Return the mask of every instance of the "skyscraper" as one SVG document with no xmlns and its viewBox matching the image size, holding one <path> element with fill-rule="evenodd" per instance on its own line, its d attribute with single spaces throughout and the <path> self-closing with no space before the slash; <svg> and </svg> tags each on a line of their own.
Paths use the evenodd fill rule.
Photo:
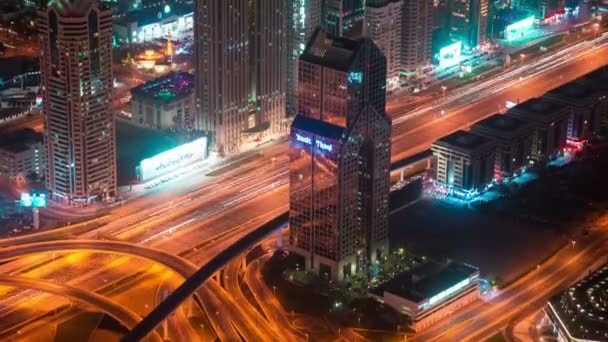
<svg viewBox="0 0 608 342">
<path fill-rule="evenodd" d="M 304 257 L 306 269 L 313 269 L 334 279 L 344 279 L 358 272 L 365 272 L 370 264 L 376 262 L 388 249 L 388 208 L 391 122 L 384 112 L 386 75 L 386 61 L 381 52 L 369 38 L 352 39 L 337 37 L 318 29 L 307 45 L 300 59 L 299 72 L 299 111 L 291 126 L 290 147 L 290 249 Z"/>
<path fill-rule="evenodd" d="M 285 29 L 282 3 L 277 0 L 199 0 L 195 6 L 195 49 L 197 117 L 196 128 L 208 133 L 216 151 L 220 153 L 236 153 L 246 146 L 257 143 L 278 131 L 285 113 L 284 97 L 285 93 Z"/>
<path fill-rule="evenodd" d="M 303 51 L 308 40 L 314 31 L 321 23 L 321 18 L 322 0 L 284 0 L 286 8 L 287 20 L 286 38 L 287 42 L 286 89 L 286 105 L 287 115 L 291 116 L 295 115 L 297 111 L 298 85 L 298 59 Z"/>
<path fill-rule="evenodd" d="M 421 71 L 422 67 L 431 62 L 432 52 L 433 14 L 433 0 L 414 0 L 412 1 L 404 1 L 403 7 L 401 51 L 401 64 L 402 70 L 412 73 Z"/>
<path fill-rule="evenodd" d="M 402 20 L 403 0 L 371 0 L 367 2 L 366 15 L 366 36 L 372 39 L 373 41 L 383 53 L 386 59 L 387 69 L 387 87 L 392 88 L 398 87 L 401 68 L 402 32 Z"/>
<path fill-rule="evenodd" d="M 450 13 L 449 24 L 450 25 L 449 36 L 452 41 L 461 41 L 463 46 L 467 49 L 473 49 L 482 44 L 487 40 L 486 30 L 487 32 L 488 8 L 488 0 L 449 0 Z"/>
<path fill-rule="evenodd" d="M 339 36 L 343 36 L 358 37 L 362 36 L 364 32 L 365 10 L 366 5 L 364 0 L 324 0 L 323 14 L 324 18 L 323 23 L 327 30 L 334 35 Z"/>
<path fill-rule="evenodd" d="M 92 0 L 74 1 L 45 1 L 38 8 L 38 21 L 41 57 L 41 82 L 43 91 L 44 137 L 46 164 L 46 184 L 52 199 L 74 205 L 84 205 L 114 196 L 116 192 L 116 165 L 115 124 L 111 109 L 113 80 L 111 66 L 112 22 L 112 10 Z"/>
</svg>

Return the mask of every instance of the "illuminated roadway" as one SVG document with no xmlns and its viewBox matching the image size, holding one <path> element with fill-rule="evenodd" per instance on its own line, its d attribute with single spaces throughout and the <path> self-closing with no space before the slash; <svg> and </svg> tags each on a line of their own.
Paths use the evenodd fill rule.
<svg viewBox="0 0 608 342">
<path fill-rule="evenodd" d="M 287 185 L 286 158 L 287 144 L 279 143 L 263 148 L 264 156 L 259 159 L 231 169 L 220 177 L 202 177 L 197 173 L 181 177 L 179 182 L 172 181 L 160 186 L 151 194 L 129 201 L 122 207 L 113 208 L 111 222 L 86 234 L 86 238 L 109 237 L 134 242 L 161 245 L 163 250 L 180 252 L 193 249 L 201 241 L 213 240 L 215 236 L 220 236 L 234 227 L 259 217 L 261 212 L 269 214 L 279 206 L 287 204 Z M 454 103 L 445 105 L 445 117 L 432 112 L 416 116 L 394 125 L 393 161 L 427 148 L 436 138 L 460 128 L 495 112 L 507 100 L 522 100 L 541 95 L 548 90 L 588 72 L 608 62 L 607 48 L 603 47 L 587 53 L 583 58 L 574 58 L 583 51 L 561 59 L 566 63 L 538 76 L 526 78 L 510 88 L 489 95 L 480 90 L 477 97 L 466 101 L 479 101 L 463 109 L 452 110 L 461 106 L 453 96 L 448 94 Z M 196 253 L 201 261 L 209 259 L 217 249 L 230 243 L 231 239 L 218 240 L 217 248 L 209 248 Z M 390 113 L 394 119 L 407 113 L 396 109 Z M 245 233 L 248 228 L 240 228 L 234 236 Z M 272 163 L 270 158 L 277 158 Z"/>
<path fill-rule="evenodd" d="M 17 287 L 23 289 L 31 289 L 64 297 L 77 301 L 86 305 L 90 305 L 109 315 L 115 319 L 125 327 L 130 329 L 138 323 L 141 319 L 137 314 L 109 300 L 103 296 L 99 295 L 94 292 L 87 291 L 63 284 L 56 283 L 39 279 L 33 279 L 24 277 L 7 275 L 0 274 L 0 285 L 4 286 Z M 158 341 L 163 340 L 155 333 L 150 336 L 151 340 Z"/>
</svg>

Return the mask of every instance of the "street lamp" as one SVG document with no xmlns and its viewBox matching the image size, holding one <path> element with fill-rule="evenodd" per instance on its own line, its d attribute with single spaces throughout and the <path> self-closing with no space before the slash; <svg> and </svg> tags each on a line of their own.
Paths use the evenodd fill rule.
<svg viewBox="0 0 608 342">
<path fill-rule="evenodd" d="M 443 85 L 441 87 L 443 96 L 445 97 L 445 93 L 447 89 L 447 87 Z"/>
</svg>

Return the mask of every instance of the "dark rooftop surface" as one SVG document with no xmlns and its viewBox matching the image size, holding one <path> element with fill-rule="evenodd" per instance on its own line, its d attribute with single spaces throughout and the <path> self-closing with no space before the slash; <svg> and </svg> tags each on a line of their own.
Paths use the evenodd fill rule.
<svg viewBox="0 0 608 342">
<path fill-rule="evenodd" d="M 305 49 L 299 59 L 311 63 L 320 65 L 347 72 L 364 41 L 364 39 L 355 40 L 342 37 L 335 37 L 329 33 L 317 28 L 311 39 L 309 40 Z"/>
<path fill-rule="evenodd" d="M 498 113 L 478 122 L 473 126 L 481 126 L 486 128 L 505 132 L 509 132 L 517 130 L 522 127 L 526 125 L 526 122 L 516 118 Z"/>
<path fill-rule="evenodd" d="M 409 165 L 416 162 L 432 157 L 433 155 L 432 151 L 429 149 L 424 151 L 423 151 L 416 154 L 400 160 L 395 162 L 391 164 L 391 170 L 395 170 Z"/>
<path fill-rule="evenodd" d="M 452 145 L 450 146 L 458 147 L 466 149 L 474 149 L 478 147 L 492 141 L 485 137 L 466 131 L 460 130 L 448 135 L 441 138 L 436 142 Z"/>
<path fill-rule="evenodd" d="M 385 291 L 415 302 L 419 302 L 430 298 L 478 273 L 478 269 L 468 265 L 452 262 L 446 265 L 433 262 L 428 262 L 409 272 L 405 272 L 378 287 L 374 292 L 379 293 Z"/>
<path fill-rule="evenodd" d="M 16 153 L 22 152 L 27 150 L 29 145 L 36 143 L 41 143 L 43 139 L 42 134 L 28 128 L 12 131 L 8 133 L 4 132 L 0 132 L 0 148 L 11 152 Z"/>
<path fill-rule="evenodd" d="M 517 105 L 509 110 L 512 111 L 523 112 L 527 114 L 531 114 L 537 116 L 550 116 L 563 107 L 558 104 L 543 98 L 533 98 Z"/>
<path fill-rule="evenodd" d="M 324 137 L 329 138 L 336 141 L 340 139 L 344 131 L 344 128 L 336 125 L 302 115 L 297 115 L 293 121 L 291 127 L 296 129 L 305 131 Z"/>
<path fill-rule="evenodd" d="M 174 16 L 182 16 L 193 12 L 192 6 L 172 4 L 168 13 L 165 13 L 163 9 L 154 8 L 154 7 L 140 9 L 140 10 L 128 12 L 125 16 L 120 18 L 116 21 L 118 24 L 125 25 L 135 22 L 137 23 L 139 27 L 145 26 L 153 23 L 160 22 L 162 19 Z"/>
<path fill-rule="evenodd" d="M 570 98 L 579 99 L 584 97 L 590 95 L 590 91 L 589 87 L 582 83 L 578 82 L 570 82 L 563 85 L 548 92 L 548 93 L 558 97 L 565 98 Z"/>
<path fill-rule="evenodd" d="M 133 96 L 141 96 L 147 99 L 167 103 L 181 99 L 191 94 L 194 90 L 194 75 L 183 72 L 177 72 L 148 82 L 132 89 L 131 92 Z"/>
<path fill-rule="evenodd" d="M 586 277 L 577 283 L 561 293 L 551 298 L 549 302 L 562 323 L 568 331 L 573 337 L 581 340 L 598 341 L 608 341 L 608 264 L 606 264 L 594 273 Z"/>
<path fill-rule="evenodd" d="M 608 65 L 603 67 L 599 68 L 592 72 L 582 77 L 582 78 L 589 86 L 591 88 L 597 91 L 608 91 Z"/>
</svg>

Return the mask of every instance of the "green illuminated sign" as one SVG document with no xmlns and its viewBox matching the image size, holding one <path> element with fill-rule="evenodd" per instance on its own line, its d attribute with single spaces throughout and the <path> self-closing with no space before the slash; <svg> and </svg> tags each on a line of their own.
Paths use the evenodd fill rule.
<svg viewBox="0 0 608 342">
<path fill-rule="evenodd" d="M 524 37 L 527 32 L 533 29 L 534 21 L 534 16 L 532 16 L 512 24 L 506 27 L 504 33 L 504 38 L 507 40 L 511 40 L 520 39 Z"/>
<path fill-rule="evenodd" d="M 36 194 L 22 193 L 20 199 L 20 205 L 23 207 L 32 207 L 36 208 L 45 207 L 47 206 L 46 201 L 46 195 L 44 194 Z"/>
<path fill-rule="evenodd" d="M 444 68 L 452 66 L 459 64 L 461 59 L 462 43 L 459 41 L 440 49 L 439 56 L 439 66 Z"/>
</svg>

